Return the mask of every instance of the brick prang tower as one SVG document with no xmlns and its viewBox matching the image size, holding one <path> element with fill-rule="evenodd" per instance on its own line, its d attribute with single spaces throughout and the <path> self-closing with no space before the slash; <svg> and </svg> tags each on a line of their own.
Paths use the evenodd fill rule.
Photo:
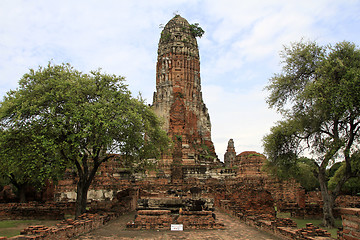
<svg viewBox="0 0 360 240">
<path fill-rule="evenodd" d="M 233 138 L 228 141 L 228 144 L 226 152 L 224 155 L 224 161 L 225 167 L 233 167 L 233 166 L 235 162 L 236 154 L 234 144 Z"/>
<path fill-rule="evenodd" d="M 162 31 L 158 47 L 158 54 L 156 72 L 156 90 L 153 97 L 153 108 L 155 112 L 164 122 L 163 128 L 168 134 L 174 142 L 173 153 L 163 158 L 160 164 L 166 175 L 171 173 L 172 179 L 182 179 L 186 168 L 188 169 L 197 166 L 211 166 L 218 163 L 213 143 L 211 139 L 211 126 L 210 119 L 207 108 L 203 101 L 201 89 L 199 51 L 196 38 L 192 30 L 192 27 L 184 17 L 177 15 L 167 23 Z"/>
</svg>

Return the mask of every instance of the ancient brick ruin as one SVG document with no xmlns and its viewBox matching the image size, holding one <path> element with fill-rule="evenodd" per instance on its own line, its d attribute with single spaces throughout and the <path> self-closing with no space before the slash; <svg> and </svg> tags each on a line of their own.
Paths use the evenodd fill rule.
<svg viewBox="0 0 360 240">
<path fill-rule="evenodd" d="M 191 26 L 187 20 L 178 15 L 167 23 L 162 31 L 158 47 L 158 54 L 156 70 L 156 91 L 153 98 L 153 109 L 158 116 L 163 119 L 164 123 L 163 127 L 174 142 L 174 148 L 172 154 L 163 157 L 160 163 L 161 168 L 166 177 L 170 177 L 174 180 L 182 180 L 182 175 L 193 169 L 200 171 L 197 169 L 215 165 L 219 163 L 216 155 L 213 143 L 211 139 L 211 126 L 209 114 L 206 106 L 203 101 L 201 89 L 199 52 L 196 38 L 192 31 Z"/>
<path fill-rule="evenodd" d="M 201 89 L 199 52 L 196 39 L 187 20 L 178 15 L 167 23 L 162 31 L 158 47 L 158 56 L 156 70 L 156 90 L 154 94 L 152 107 L 155 112 L 164 122 L 164 128 L 175 144 L 172 152 L 161 158 L 155 171 L 133 174 L 116 161 L 110 161 L 101 165 L 88 193 L 89 213 L 104 212 L 110 213 L 105 215 L 87 215 L 76 222 L 67 221 L 55 228 L 30 228 L 23 232 L 29 235 L 44 234 L 44 239 L 67 239 L 61 236 L 76 236 L 81 230 L 88 231 L 95 228 L 122 213 L 130 211 L 138 211 L 135 219 L 127 224 L 128 229 L 136 230 L 143 229 L 169 230 L 172 224 L 182 224 L 185 229 L 218 229 L 227 228 L 222 223 L 216 220 L 215 208 L 235 216 L 248 224 L 288 239 L 296 238 L 301 239 L 326 239 L 329 234 L 311 225 L 304 229 L 296 229 L 296 224 L 290 219 L 276 219 L 274 204 L 279 210 L 289 212 L 294 216 L 318 216 L 321 212 L 322 203 L 320 192 L 306 193 L 295 180 L 282 181 L 269 175 L 262 170 L 266 158 L 262 154 L 252 151 L 236 153 L 233 139 L 229 140 L 223 163 L 218 160 L 211 137 L 211 124 L 209 114 L 202 97 Z M 25 219 L 29 217 L 42 215 L 46 218 L 57 217 L 73 212 L 76 195 L 76 177 L 74 172 L 68 169 L 63 178 L 55 185 L 49 185 L 47 191 L 47 204 L 0 204 L 0 218 Z M 356 219 L 350 216 L 350 211 L 345 211 L 346 227 L 343 234 L 345 240 L 348 235 L 355 236 L 359 226 L 359 213 L 355 211 Z M 357 207 L 360 198 L 340 196 L 335 204 L 340 207 Z M 67 228 L 69 232 L 62 227 L 67 224 L 73 226 Z M 54 238 L 53 233 L 58 233 L 58 238 Z"/>
<path fill-rule="evenodd" d="M 226 152 L 224 155 L 224 161 L 225 167 L 231 167 L 235 166 L 235 160 L 236 154 L 234 144 L 233 138 L 228 141 L 228 144 Z"/>
</svg>

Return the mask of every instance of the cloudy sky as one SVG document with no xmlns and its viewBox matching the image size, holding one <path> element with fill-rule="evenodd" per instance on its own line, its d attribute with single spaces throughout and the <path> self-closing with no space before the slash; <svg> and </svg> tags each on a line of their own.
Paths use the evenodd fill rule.
<svg viewBox="0 0 360 240">
<path fill-rule="evenodd" d="M 360 0 L 222 0 L 176 0 L 60 0 L 0 0 L 0 97 L 4 96 L 9 89 L 16 89 L 19 79 L 32 68 L 46 65 L 50 60 L 57 64 L 68 62 L 77 69 L 86 72 L 100 68 L 107 73 L 125 76 L 130 89 L 136 96 L 139 91 L 148 103 L 152 103 L 152 96 L 155 89 L 155 70 L 157 55 L 157 48 L 161 30 L 158 25 L 167 23 L 175 14 L 179 14 L 192 23 L 198 23 L 205 31 L 205 35 L 198 41 L 200 52 L 202 89 L 205 103 L 208 107 L 212 125 L 212 137 L 218 157 L 222 160 L 229 139 L 234 138 L 237 153 L 249 150 L 263 152 L 262 138 L 280 117 L 274 110 L 268 109 L 265 99 L 268 93 L 263 90 L 271 76 L 281 70 L 279 54 L 283 46 L 302 39 L 316 41 L 321 44 L 334 43 L 345 40 L 360 44 Z"/>
</svg>

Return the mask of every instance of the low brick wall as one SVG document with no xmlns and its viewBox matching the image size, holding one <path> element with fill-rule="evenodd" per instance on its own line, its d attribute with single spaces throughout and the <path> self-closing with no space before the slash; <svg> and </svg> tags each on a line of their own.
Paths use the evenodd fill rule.
<svg viewBox="0 0 360 240">
<path fill-rule="evenodd" d="M 21 231 L 21 235 L 9 238 L 4 237 L 0 237 L 0 240 L 28 240 L 32 239 L 51 240 L 64 240 L 72 238 L 85 233 L 89 232 L 102 226 L 111 220 L 117 218 L 120 214 L 112 213 L 107 213 L 102 215 L 98 214 L 85 214 L 81 216 L 76 220 L 69 219 L 63 221 L 55 226 L 51 227 L 41 226 L 31 226 Z"/>
<path fill-rule="evenodd" d="M 134 221 L 127 224 L 127 228 L 135 230 L 148 229 L 166 230 L 170 230 L 171 224 L 183 224 L 183 229 L 223 229 L 224 225 L 216 220 L 212 211 L 180 211 L 179 214 L 172 214 L 170 210 L 139 210 L 136 216 Z"/>
<path fill-rule="evenodd" d="M 173 217 L 171 215 L 171 211 L 169 210 L 138 210 L 134 220 L 135 221 L 127 223 L 127 228 L 136 230 L 141 229 L 155 229 L 159 230 L 164 229 L 170 229 L 170 227 L 173 221 Z"/>
<path fill-rule="evenodd" d="M 298 229 L 296 227 L 296 223 L 292 220 L 288 218 L 275 218 L 270 214 L 265 214 L 253 216 L 247 214 L 236 206 L 233 206 L 230 201 L 219 201 L 218 208 L 225 212 L 242 220 L 246 224 L 275 235 L 284 239 L 293 239 L 316 240 L 332 240 L 330 233 L 311 224 L 307 224 L 306 228 Z"/>
<path fill-rule="evenodd" d="M 222 229 L 224 228 L 224 224 L 217 221 L 216 221 L 214 213 L 211 211 L 184 211 L 180 212 L 179 216 L 176 220 L 176 223 L 183 224 L 185 230 L 186 229 Z"/>
<path fill-rule="evenodd" d="M 40 203 L 38 202 L 32 202 L 28 203 L 8 203 L 0 204 L 0 220 L 16 220 L 39 219 L 43 219 L 60 220 L 64 219 L 64 214 L 73 214 L 75 209 L 75 203 L 55 202 Z"/>
<path fill-rule="evenodd" d="M 63 220 L 66 214 L 73 215 L 75 214 L 75 202 L 67 201 L 61 202 L 47 202 L 43 203 L 39 202 L 19 203 L 0 203 L 0 220 L 30 220 L 34 219 L 55 220 Z M 117 194 L 111 202 L 110 200 L 104 201 L 89 201 L 87 204 L 88 209 L 87 213 L 110 212 L 119 212 L 134 211 L 137 205 L 137 201 L 139 197 L 139 190 L 134 188 L 130 188 L 123 191 L 118 191 Z"/>
<path fill-rule="evenodd" d="M 360 240 L 360 208 L 341 208 L 340 211 L 342 217 L 342 221 L 343 229 L 339 234 L 339 239 L 348 240 Z"/>
</svg>

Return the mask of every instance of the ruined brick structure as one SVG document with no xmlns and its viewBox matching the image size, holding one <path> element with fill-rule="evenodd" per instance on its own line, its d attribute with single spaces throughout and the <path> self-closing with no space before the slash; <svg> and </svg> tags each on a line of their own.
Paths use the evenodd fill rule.
<svg viewBox="0 0 360 240">
<path fill-rule="evenodd" d="M 160 164 L 166 176 L 171 175 L 172 179 L 182 179 L 184 170 L 185 175 L 190 166 L 210 166 L 218 163 L 213 143 L 211 139 L 211 125 L 207 107 L 203 101 L 201 89 L 199 52 L 196 38 L 188 21 L 177 14 L 176 16 L 167 23 L 162 31 L 158 47 L 158 56 L 156 70 L 156 91 L 153 97 L 153 109 L 158 116 L 163 119 L 164 123 L 163 127 L 174 142 L 174 149 L 172 154 L 164 156 Z"/>
<path fill-rule="evenodd" d="M 215 189 L 221 189 L 220 184 L 229 189 L 237 189 L 239 185 L 247 193 L 254 191 L 267 191 L 272 194 L 275 201 L 280 200 L 296 204 L 298 197 L 297 190 L 299 186 L 295 181 L 285 186 L 280 182 L 270 177 L 261 171 L 265 156 L 255 152 L 244 152 L 236 155 L 234 141 L 229 139 L 227 151 L 224 157 L 225 165 L 218 161 L 211 137 L 211 125 L 209 115 L 203 100 L 201 90 L 199 52 L 196 39 L 191 26 L 185 19 L 177 15 L 168 22 L 162 31 L 158 48 L 158 59 L 156 69 L 156 91 L 154 95 L 152 108 L 163 120 L 165 129 L 173 140 L 174 146 L 172 153 L 162 158 L 156 171 L 148 172 L 144 175 L 132 175 L 123 168 L 119 162 L 110 161 L 100 166 L 98 173 L 90 187 L 88 194 L 88 199 L 94 201 L 111 201 L 116 206 L 119 193 L 128 189 L 140 189 L 140 198 L 165 198 L 169 197 L 168 191 L 181 191 L 176 195 L 182 196 L 189 195 L 190 187 L 198 186 L 202 191 L 202 195 L 209 198 L 214 197 Z M 74 201 L 76 197 L 76 177 L 70 172 L 55 186 L 55 201 Z M 225 194 L 222 199 L 227 200 Z"/>
<path fill-rule="evenodd" d="M 233 167 L 233 164 L 235 160 L 236 154 L 234 144 L 233 138 L 228 141 L 228 144 L 226 152 L 224 155 L 224 163 L 226 167 Z"/>
<path fill-rule="evenodd" d="M 216 217 L 215 208 L 220 209 L 263 231 L 279 234 L 286 239 L 315 239 L 314 235 L 324 240 L 329 235 L 309 224 L 305 229 L 296 230 L 294 222 L 289 219 L 276 218 L 275 204 L 278 210 L 290 212 L 294 216 L 316 215 L 321 214 L 322 201 L 320 192 L 306 193 L 295 180 L 281 181 L 261 170 L 267 157 L 254 151 L 247 151 L 236 154 L 233 138 L 229 140 L 223 163 L 219 162 L 211 138 L 211 125 L 208 112 L 202 98 L 200 76 L 199 52 L 196 39 L 192 31 L 192 26 L 183 18 L 177 15 L 167 23 L 162 32 L 159 44 L 156 71 L 156 91 L 154 95 L 152 109 L 164 122 L 164 128 L 173 141 L 174 147 L 170 155 L 163 156 L 156 171 L 134 174 L 117 161 L 111 159 L 100 166 L 88 192 L 88 212 L 113 212 L 104 216 L 96 215 L 86 215 L 82 221 L 64 221 L 64 225 L 55 228 L 39 227 L 26 229 L 25 233 L 29 235 L 39 234 L 36 239 L 66 239 L 98 227 L 119 214 L 131 211 L 138 210 L 136 217 L 126 226 L 130 229 L 169 229 L 171 224 L 183 224 L 184 229 L 220 229 L 227 228 Z M 74 213 L 77 177 L 75 172 L 68 168 L 61 180 L 54 184 L 48 184 L 48 191 L 44 191 L 42 200 L 55 201 L 44 204 L 35 203 L 25 204 L 0 204 L 0 219 L 26 219 L 38 216 L 49 218 L 63 218 L 64 214 Z M 354 239 L 359 236 L 359 210 L 348 209 L 343 213 L 344 229 L 341 233 L 341 239 Z M 342 207 L 359 207 L 360 196 L 341 196 L 336 201 L 336 205 Z M 14 196 L 8 187 L 0 190 L 0 201 L 6 202 Z"/>
</svg>

